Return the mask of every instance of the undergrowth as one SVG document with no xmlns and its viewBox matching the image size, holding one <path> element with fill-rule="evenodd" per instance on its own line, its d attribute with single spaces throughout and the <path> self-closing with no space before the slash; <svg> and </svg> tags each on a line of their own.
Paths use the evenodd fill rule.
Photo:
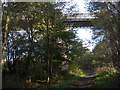
<svg viewBox="0 0 120 90">
<path fill-rule="evenodd" d="M 78 76 L 70 75 L 72 76 L 68 76 L 64 77 L 64 80 L 57 84 L 52 85 L 48 88 L 70 88 L 68 87 L 72 85 L 72 84 L 80 79 L 80 77 Z"/>
<path fill-rule="evenodd" d="M 96 78 L 95 77 L 94 88 L 120 88 L 120 72 L 117 71 L 111 68 L 112 69 L 108 68 L 101 68 L 103 69 L 99 71 L 94 75 Z"/>
</svg>

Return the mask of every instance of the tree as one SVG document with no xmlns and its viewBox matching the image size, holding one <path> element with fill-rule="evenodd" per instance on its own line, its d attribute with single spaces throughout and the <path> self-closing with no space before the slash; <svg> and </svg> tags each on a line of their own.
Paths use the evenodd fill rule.
<svg viewBox="0 0 120 90">
<path fill-rule="evenodd" d="M 59 37 L 57 37 L 58 33 L 65 29 L 65 25 L 63 23 L 62 25 L 64 18 L 60 10 L 60 9 L 55 8 L 58 6 L 55 4 L 51 3 L 9 3 L 15 7 L 13 8 L 19 8 L 21 4 L 23 4 L 23 6 L 19 11 L 18 13 L 15 9 L 15 11 L 12 9 L 9 11 L 13 13 L 13 16 L 9 17 L 12 18 L 11 20 L 12 25 L 14 20 L 15 23 L 15 26 L 11 25 L 9 28 L 8 37 L 4 39 L 9 41 L 7 42 L 8 46 L 14 44 L 14 46 L 11 46 L 11 51 L 16 52 L 15 55 L 15 59 L 13 54 L 13 56 L 12 61 L 14 65 L 17 61 L 19 64 L 19 58 L 22 58 L 23 56 L 27 56 L 27 58 L 24 58 L 26 63 L 25 65 L 26 67 L 26 71 L 29 72 L 30 63 L 34 61 L 35 58 L 40 58 L 40 60 L 43 59 L 46 61 L 47 61 L 48 69 L 47 68 L 48 76 L 48 81 L 49 83 L 49 79 L 52 75 L 52 66 L 53 56 L 57 57 L 54 54 L 54 47 L 57 49 L 59 49 L 54 46 L 58 45 L 56 44 Z M 7 49 L 8 55 L 9 53 L 10 47 L 7 47 L 8 51 Z M 9 59 L 12 54 L 8 57 L 8 61 Z M 20 31 L 21 28 L 24 31 Z M 6 7 L 9 8 L 9 6 Z M 52 9 L 52 10 L 50 9 L 51 7 Z M 11 39 L 11 42 L 8 42 L 10 41 Z M 5 14 L 4 16 L 6 17 Z M 14 48 L 17 47 L 19 48 Z M 23 36 L 22 34 L 23 32 Z M 13 11 L 15 12 L 12 12 Z"/>
<path fill-rule="evenodd" d="M 119 12 L 120 2 L 115 2 L 117 3 L 113 2 L 114 3 L 110 2 L 105 2 L 107 3 L 91 3 L 89 7 L 90 7 L 89 10 L 93 12 L 94 14 L 95 12 L 96 18 L 97 19 L 93 20 L 93 21 L 95 28 L 95 29 L 99 29 L 100 31 L 99 30 L 99 34 L 98 36 L 104 33 L 104 39 L 107 43 L 108 47 L 107 51 L 109 48 L 111 52 L 112 53 L 108 55 L 108 56 L 110 55 L 112 60 L 115 67 L 119 69 L 120 66 L 117 64 L 120 62 L 119 60 L 120 56 L 119 58 L 120 54 L 119 56 L 120 48 L 119 50 L 120 46 L 119 48 L 120 44 L 119 46 L 120 39 L 119 35 L 120 27 L 118 24 L 120 23 L 119 20 L 119 15 L 120 17 Z M 99 7 L 96 7 L 97 6 Z"/>
<path fill-rule="evenodd" d="M 61 12 L 62 8 L 59 7 L 63 4 L 61 3 L 51 3 L 53 2 L 45 3 L 47 2 L 39 3 L 32 2 L 24 3 L 14 3 L 10 2 L 6 4 L 4 6 L 4 12 L 6 12 L 5 8 L 10 8 L 9 11 L 11 13 L 10 18 L 9 25 L 7 29 L 7 36 L 4 40 L 6 41 L 6 46 L 5 44 L 6 49 L 4 53 L 5 53 L 5 57 L 6 61 L 5 66 L 3 69 L 4 75 L 4 77 L 8 75 L 12 75 L 14 78 L 21 79 L 26 83 L 26 82 L 30 82 L 30 83 L 37 80 L 42 80 L 46 81 L 49 85 L 55 78 L 60 79 L 59 76 L 63 76 L 68 74 L 68 66 L 69 68 L 71 62 L 75 62 L 75 66 L 78 61 L 83 57 L 86 50 L 82 45 L 81 41 L 77 39 L 76 33 L 73 30 L 69 29 L 70 30 L 66 29 L 69 28 L 67 24 L 63 23 L 66 18 Z M 4 16 L 3 21 L 3 32 L 6 24 L 5 19 L 7 17 L 5 13 L 2 15 Z M 7 6 L 7 5 L 8 4 L 9 4 L 13 7 Z M 17 9 L 12 9 L 15 8 Z M 79 66 L 78 64 L 77 67 Z"/>
</svg>

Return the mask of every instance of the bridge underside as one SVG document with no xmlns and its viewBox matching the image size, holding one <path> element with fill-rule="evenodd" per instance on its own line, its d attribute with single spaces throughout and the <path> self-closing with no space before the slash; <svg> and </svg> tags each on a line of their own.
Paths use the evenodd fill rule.
<svg viewBox="0 0 120 90">
<path fill-rule="evenodd" d="M 73 25 L 73 27 L 92 27 L 93 25 L 91 21 L 66 21 L 64 22 L 70 25 Z"/>
</svg>

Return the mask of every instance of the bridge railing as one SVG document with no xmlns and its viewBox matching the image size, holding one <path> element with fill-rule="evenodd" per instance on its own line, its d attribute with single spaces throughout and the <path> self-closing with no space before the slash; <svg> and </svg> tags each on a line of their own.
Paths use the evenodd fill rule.
<svg viewBox="0 0 120 90">
<path fill-rule="evenodd" d="M 68 13 L 63 15 L 67 17 L 67 19 L 92 19 L 96 17 L 92 14 L 90 13 Z"/>
<path fill-rule="evenodd" d="M 65 21 L 91 21 L 93 19 L 91 18 L 81 18 L 75 19 L 77 18 L 73 19 L 70 18 Z"/>
</svg>

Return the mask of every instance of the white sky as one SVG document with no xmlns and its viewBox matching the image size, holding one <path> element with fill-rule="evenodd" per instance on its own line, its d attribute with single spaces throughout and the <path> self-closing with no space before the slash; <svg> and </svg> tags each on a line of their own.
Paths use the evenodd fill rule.
<svg viewBox="0 0 120 90">
<path fill-rule="evenodd" d="M 85 1 L 86 0 L 71 0 L 77 3 L 79 11 L 85 13 L 83 12 L 87 12 L 87 10 L 85 8 L 85 3 L 84 5 Z"/>
<path fill-rule="evenodd" d="M 76 6 L 76 10 L 77 10 L 82 13 L 88 12 L 87 11 L 85 8 L 85 4 L 83 4 L 87 1 L 85 0 L 65 0 L 66 2 L 70 2 L 71 5 L 78 4 Z M 66 7 L 68 7 L 67 5 Z"/>
<path fill-rule="evenodd" d="M 88 47 L 88 48 L 91 52 L 92 50 L 96 44 L 95 43 L 93 44 L 89 43 L 94 41 L 92 39 L 92 34 L 93 34 L 91 29 L 89 28 L 75 28 L 79 31 L 76 32 L 78 33 L 77 36 L 81 39 L 83 40 L 83 46 Z M 85 0 L 70 0 L 69 1 L 77 3 L 77 5 L 76 9 L 80 11 L 78 12 L 85 13 L 87 12 L 87 9 L 85 7 Z M 68 0 L 67 0 L 67 1 L 68 1 Z"/>
<path fill-rule="evenodd" d="M 77 36 L 81 39 L 83 40 L 83 46 L 86 47 L 91 51 L 92 51 L 93 47 L 94 49 L 95 43 L 89 43 L 94 41 L 92 39 L 92 34 L 93 34 L 91 29 L 89 28 L 75 28 L 76 31 L 77 29 Z"/>
</svg>

